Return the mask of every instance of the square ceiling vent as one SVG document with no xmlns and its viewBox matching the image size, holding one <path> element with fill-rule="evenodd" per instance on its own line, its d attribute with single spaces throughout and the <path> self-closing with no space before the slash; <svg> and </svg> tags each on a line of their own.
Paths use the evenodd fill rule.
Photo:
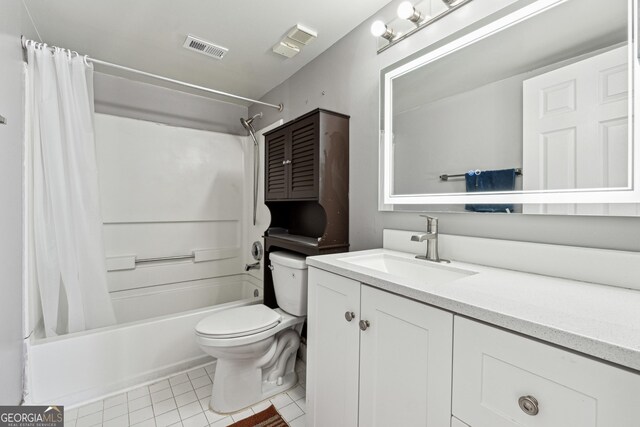
<svg viewBox="0 0 640 427">
<path fill-rule="evenodd" d="M 195 51 L 213 58 L 222 59 L 228 51 L 228 49 L 197 37 L 190 35 L 188 35 L 183 45 L 183 47 L 189 50 Z"/>
<path fill-rule="evenodd" d="M 304 45 L 307 45 L 317 38 L 317 32 L 301 25 L 297 24 L 288 32 L 287 37 L 295 41 Z"/>
</svg>

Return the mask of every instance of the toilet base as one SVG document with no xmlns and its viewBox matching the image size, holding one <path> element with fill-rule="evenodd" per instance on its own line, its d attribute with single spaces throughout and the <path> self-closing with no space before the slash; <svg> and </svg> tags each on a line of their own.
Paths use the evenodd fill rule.
<svg viewBox="0 0 640 427">
<path fill-rule="evenodd" d="M 265 382 L 263 384 L 262 391 L 259 398 L 255 397 L 255 395 L 245 400 L 242 406 L 236 409 L 230 410 L 226 410 L 215 409 L 220 407 L 220 402 L 217 402 L 213 394 L 209 400 L 209 409 L 215 413 L 223 415 L 228 415 L 245 410 L 274 396 L 292 389 L 298 384 L 298 378 L 296 372 L 290 372 L 282 377 L 283 381 L 281 385 Z"/>
<path fill-rule="evenodd" d="M 231 413 L 254 405 L 259 402 L 289 389 L 297 384 L 297 375 L 295 371 L 296 357 L 300 342 L 300 332 L 302 321 L 293 328 L 280 331 L 273 337 L 263 342 L 269 346 L 264 348 L 264 354 L 256 358 L 233 358 L 219 357 L 218 359 L 212 387 L 212 393 L 209 405 L 212 410 L 219 413 Z"/>
</svg>

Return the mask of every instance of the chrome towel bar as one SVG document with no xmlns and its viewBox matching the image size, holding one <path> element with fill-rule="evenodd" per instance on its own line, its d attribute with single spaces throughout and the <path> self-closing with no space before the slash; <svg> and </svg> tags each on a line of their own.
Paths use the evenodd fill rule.
<svg viewBox="0 0 640 427">
<path fill-rule="evenodd" d="M 446 181 L 451 178 L 457 178 L 466 176 L 469 172 L 465 173 L 459 174 L 443 174 L 439 176 L 440 180 L 445 181 Z M 522 175 L 522 169 L 520 168 L 515 168 L 515 173 L 518 177 L 518 175 Z M 477 169 L 476 173 L 477 175 L 481 173 L 481 171 Z"/>
<path fill-rule="evenodd" d="M 174 260 L 191 259 L 195 259 L 195 254 L 191 254 L 189 255 L 182 255 L 162 257 L 144 258 L 140 259 L 136 258 L 135 260 L 135 264 L 154 262 Z"/>
<path fill-rule="evenodd" d="M 192 260 L 193 263 L 199 263 L 213 261 L 219 261 L 239 257 L 240 255 L 240 248 L 236 247 L 228 248 L 208 248 L 194 249 L 189 254 L 160 257 L 138 258 L 137 255 L 130 254 L 115 256 L 106 256 L 107 271 L 116 271 L 133 270 L 139 265 L 146 263 L 165 262 L 173 261 Z"/>
</svg>

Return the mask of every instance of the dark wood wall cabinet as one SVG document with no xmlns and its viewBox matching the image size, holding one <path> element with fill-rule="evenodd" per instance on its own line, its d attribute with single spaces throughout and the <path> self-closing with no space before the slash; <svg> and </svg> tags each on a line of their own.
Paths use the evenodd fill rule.
<svg viewBox="0 0 640 427">
<path fill-rule="evenodd" d="M 266 176 L 265 201 L 296 200 L 314 200 L 318 198 L 319 192 L 319 167 L 318 163 L 320 114 L 316 113 L 294 121 L 279 128 L 266 135 Z"/>
<path fill-rule="evenodd" d="M 266 265 L 269 264 L 268 253 L 280 249 L 295 251 L 307 256 L 348 251 L 349 244 L 349 116 L 321 109 L 317 109 L 265 133 L 265 202 L 271 212 L 271 224 L 265 235 Z M 265 269 L 265 305 L 276 307 L 270 270 Z"/>
</svg>

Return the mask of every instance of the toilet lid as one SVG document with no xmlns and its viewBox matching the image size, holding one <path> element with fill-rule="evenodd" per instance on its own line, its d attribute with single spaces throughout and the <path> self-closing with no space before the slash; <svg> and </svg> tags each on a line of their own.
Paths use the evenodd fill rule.
<svg viewBox="0 0 640 427">
<path fill-rule="evenodd" d="M 220 311 L 209 316 L 199 322 L 196 327 L 196 332 L 201 335 L 219 338 L 230 338 L 250 335 L 270 329 L 280 323 L 281 319 L 281 315 L 264 305 L 260 304 L 256 305 L 244 306 Z"/>
</svg>

